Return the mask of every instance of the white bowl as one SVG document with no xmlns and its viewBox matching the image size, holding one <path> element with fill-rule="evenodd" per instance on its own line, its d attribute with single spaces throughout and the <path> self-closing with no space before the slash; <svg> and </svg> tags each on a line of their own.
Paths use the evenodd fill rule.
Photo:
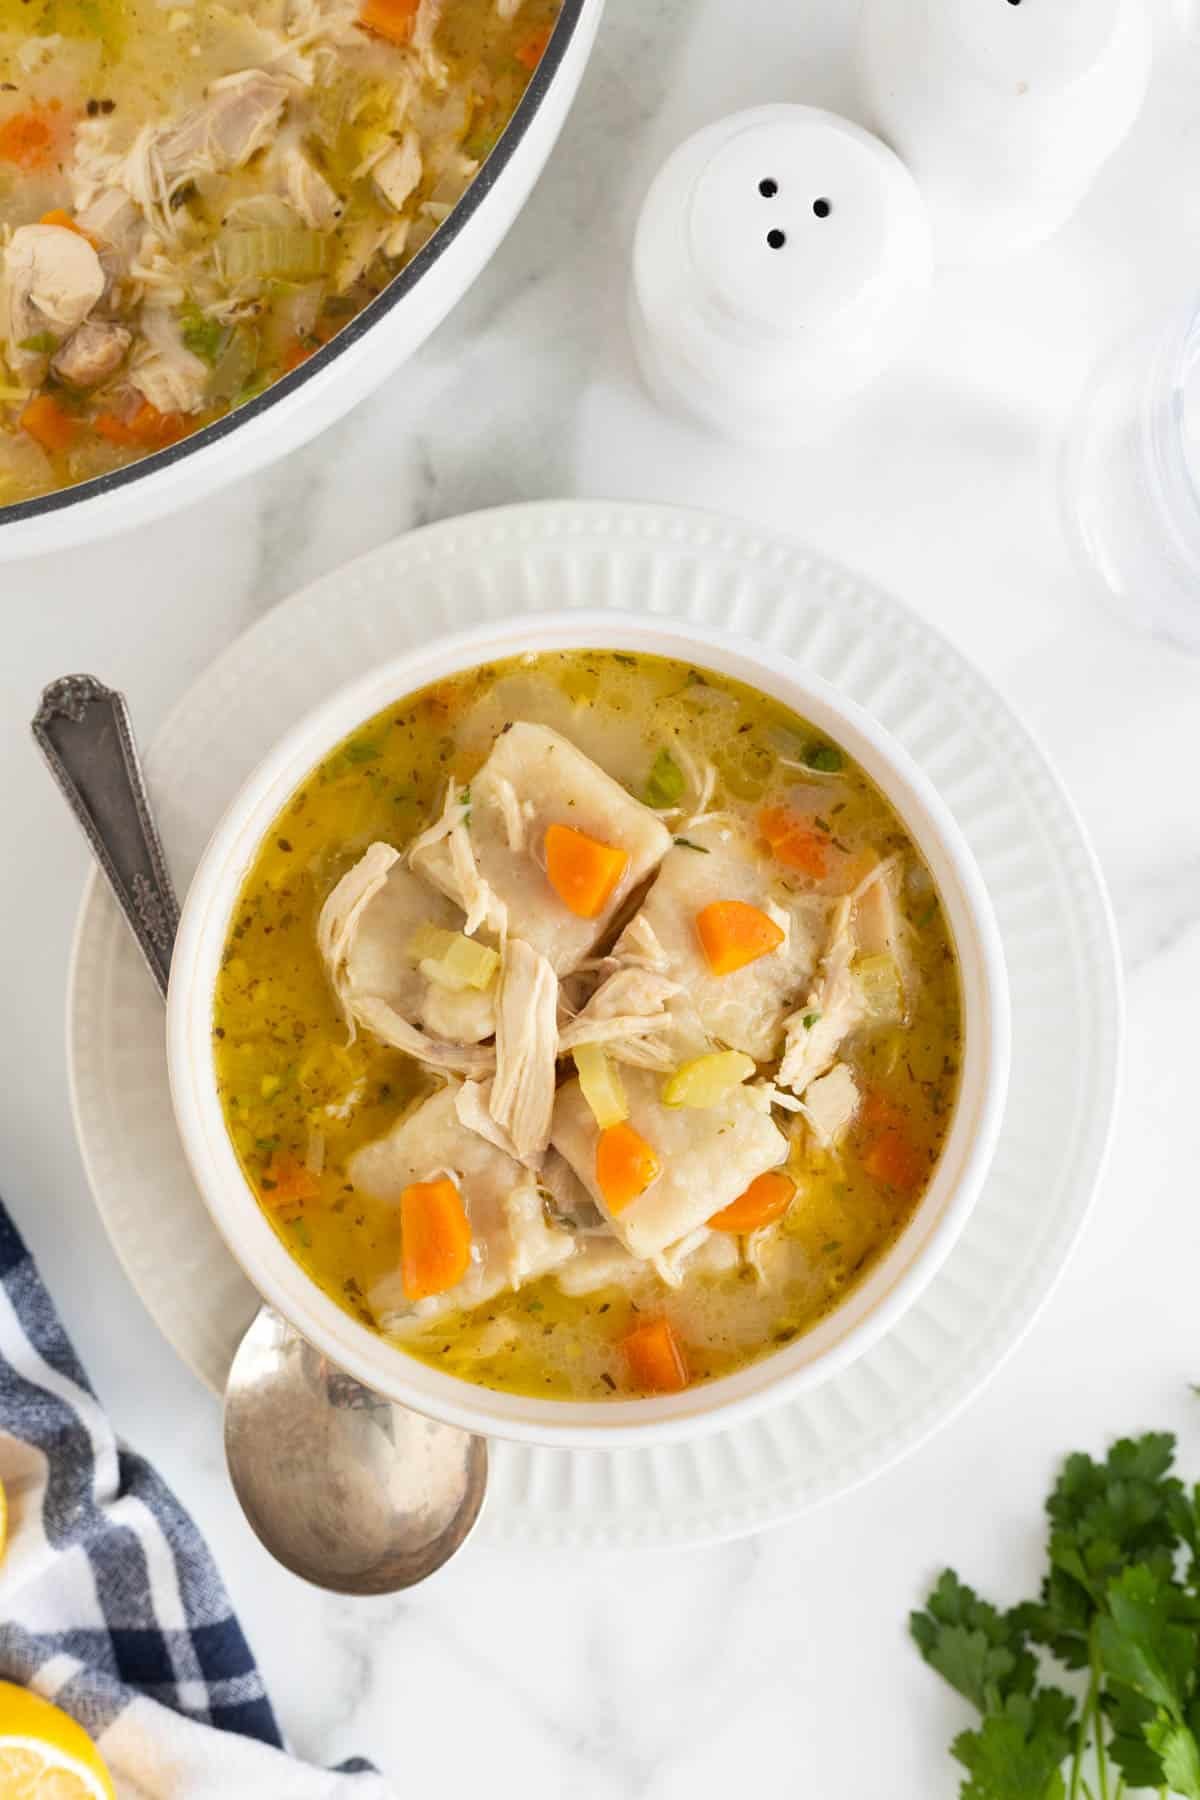
<svg viewBox="0 0 1200 1800">
<path fill-rule="evenodd" d="M 390 1399 L 486 1435 L 554 1446 L 604 1448 L 672 1441 L 721 1428 L 827 1379 L 863 1353 L 910 1307 L 949 1253 L 976 1201 L 993 1155 L 1007 1088 L 1010 1046 L 1009 996 L 1002 947 L 988 895 L 967 844 L 927 777 L 866 712 L 783 656 L 698 627 L 614 613 L 577 611 L 485 626 L 432 642 L 347 687 L 293 729 L 246 782 L 207 847 L 186 900 L 173 959 L 167 1014 L 167 1054 L 173 1100 L 183 1145 L 203 1199 L 230 1250 L 262 1297 L 337 1364 Z M 271 824 L 293 792 L 340 741 L 378 712 L 450 674 L 527 651 L 607 648 L 677 658 L 740 680 L 790 707 L 849 752 L 886 795 L 930 866 L 958 949 L 964 1005 L 964 1050 L 958 1104 L 933 1182 L 899 1240 L 838 1309 L 798 1340 L 732 1375 L 674 1396 L 601 1403 L 564 1402 L 497 1393 L 442 1374 L 371 1332 L 327 1297 L 291 1257 L 258 1206 L 227 1134 L 216 1085 L 212 1038 L 213 994 L 228 927 L 241 884 Z"/>
</svg>

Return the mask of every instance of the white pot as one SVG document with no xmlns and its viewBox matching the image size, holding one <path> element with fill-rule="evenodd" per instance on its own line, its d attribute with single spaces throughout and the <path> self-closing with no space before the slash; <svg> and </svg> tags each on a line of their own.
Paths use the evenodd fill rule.
<svg viewBox="0 0 1200 1800">
<path fill-rule="evenodd" d="M 0 560 L 70 547 L 149 521 L 251 473 L 313 438 L 375 389 L 421 345 L 475 280 L 516 218 L 550 154 L 582 78 L 605 0 L 565 0 L 554 36 L 513 117 L 482 170 L 447 221 L 389 286 L 327 345 L 253 401 L 172 447 L 107 476 L 44 497 L 0 508 Z"/>
<path fill-rule="evenodd" d="M 212 837 L 187 896 L 173 959 L 167 1014 L 167 1054 L 174 1106 L 183 1144 L 202 1197 L 231 1252 L 263 1298 L 338 1365 L 393 1400 L 486 1435 L 551 1445 L 598 1448 L 672 1441 L 721 1427 L 830 1378 L 869 1348 L 910 1307 L 943 1262 L 972 1210 L 990 1164 L 1006 1095 L 1010 1043 L 1008 990 L 1001 943 L 987 893 L 970 851 L 927 776 L 867 713 L 784 656 L 696 626 L 604 613 L 563 613 L 485 625 L 412 651 L 350 686 L 293 729 L 246 783 Z M 574 1403 L 496 1393 L 447 1376 L 387 1342 L 337 1307 L 294 1262 L 264 1215 L 240 1168 L 221 1113 L 213 1061 L 212 1010 L 216 978 L 239 889 L 266 832 L 292 793 L 343 738 L 382 709 L 456 672 L 522 652 L 587 648 L 624 650 L 692 661 L 756 687 L 797 712 L 847 750 L 887 796 L 930 866 L 959 953 L 964 1007 L 964 1045 L 960 1097 L 935 1177 L 905 1232 L 845 1303 L 804 1337 L 731 1376 L 675 1396 L 604 1403 Z"/>
</svg>

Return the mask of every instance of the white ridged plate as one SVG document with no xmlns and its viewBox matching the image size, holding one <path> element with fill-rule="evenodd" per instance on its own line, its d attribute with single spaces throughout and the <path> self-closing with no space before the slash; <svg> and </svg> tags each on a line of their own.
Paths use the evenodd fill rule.
<svg viewBox="0 0 1200 1800">
<path fill-rule="evenodd" d="M 245 776 L 285 729 L 334 689 L 418 641 L 486 619 L 572 605 L 641 610 L 724 627 L 786 652 L 860 702 L 906 746 L 937 784 L 975 852 L 995 902 L 1013 984 L 1014 1062 L 1008 1110 L 994 1169 L 960 1243 L 915 1309 L 868 1356 L 818 1390 L 720 1436 L 657 1451 L 561 1452 L 497 1445 L 483 1535 L 491 1541 L 543 1545 L 683 1545 L 732 1536 L 779 1522 L 880 1472 L 952 1416 L 1016 1345 L 1052 1289 L 1085 1217 L 1106 1152 L 1120 1064 L 1121 972 L 1105 890 L 1081 824 L 1040 751 L 990 686 L 944 640 L 896 602 L 786 540 L 704 515 L 657 507 L 567 503 L 512 508 L 434 526 L 390 543 L 277 607 L 225 653 L 181 700 L 146 759 L 176 883 L 184 890 L 212 828 Z M 96 1201 L 127 1273 L 168 1340 L 206 1382 L 218 1389 L 256 1299 L 215 1233 L 191 1182 L 171 1119 L 160 1004 L 105 887 L 93 876 L 78 921 L 69 1011 L 69 1056 L 79 1137 Z"/>
</svg>

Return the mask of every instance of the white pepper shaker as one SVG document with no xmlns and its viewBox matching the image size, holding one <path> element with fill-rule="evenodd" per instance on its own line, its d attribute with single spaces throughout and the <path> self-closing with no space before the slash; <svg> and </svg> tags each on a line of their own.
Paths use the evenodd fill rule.
<svg viewBox="0 0 1200 1800">
<path fill-rule="evenodd" d="M 930 235 L 924 204 L 910 176 L 893 152 L 859 126 L 829 113 L 798 105 L 773 105 L 732 116 L 699 132 L 674 152 L 651 186 L 636 230 L 630 322 L 644 379 L 660 402 L 741 443 L 782 448 L 814 440 L 829 431 L 852 398 L 896 355 L 921 312 L 933 277 Z"/>
<path fill-rule="evenodd" d="M 1036 245 L 1053 234 L 1079 205 L 1099 170 L 1127 135 L 1145 99 L 1152 59 L 1152 33 L 1145 0 L 862 0 L 858 40 L 858 63 L 866 118 L 909 166 L 928 203 L 939 264 L 990 263 Z"/>
</svg>

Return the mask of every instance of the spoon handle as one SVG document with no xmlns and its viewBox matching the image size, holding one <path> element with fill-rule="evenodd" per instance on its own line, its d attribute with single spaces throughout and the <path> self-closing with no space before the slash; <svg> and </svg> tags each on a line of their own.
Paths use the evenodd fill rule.
<svg viewBox="0 0 1200 1800">
<path fill-rule="evenodd" d="M 54 777 L 86 835 L 95 856 L 134 935 L 161 995 L 166 996 L 172 948 L 179 923 L 179 909 L 152 813 L 125 698 L 89 675 L 70 675 L 46 687 L 31 729 Z"/>
</svg>

